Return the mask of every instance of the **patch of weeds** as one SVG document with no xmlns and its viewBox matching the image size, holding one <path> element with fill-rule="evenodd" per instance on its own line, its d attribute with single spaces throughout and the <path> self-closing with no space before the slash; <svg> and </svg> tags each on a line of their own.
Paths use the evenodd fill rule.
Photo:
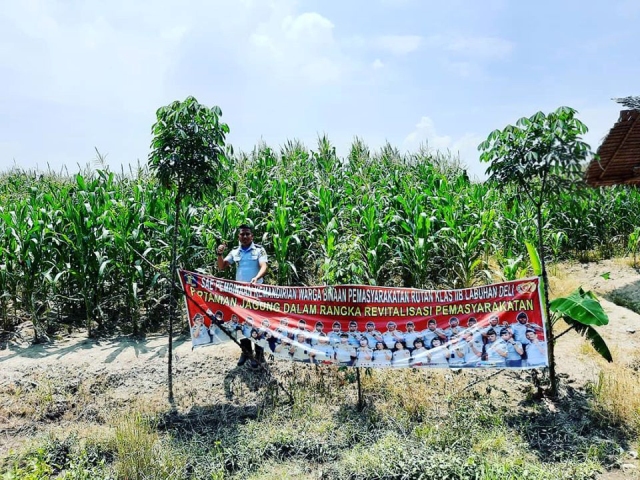
<svg viewBox="0 0 640 480">
<path fill-rule="evenodd" d="M 49 436 L 43 440 L 38 441 L 31 447 L 21 454 L 11 455 L 0 462 L 0 466 L 4 472 L 3 480 L 39 480 L 45 478 L 56 478 L 70 480 L 86 480 L 100 478 L 109 479 L 108 466 L 110 456 L 92 446 L 84 445 L 74 433 L 64 438 Z"/>
<path fill-rule="evenodd" d="M 139 478 L 140 472 L 145 472 L 150 470 L 155 462 L 154 455 L 154 447 L 158 441 L 159 437 L 157 433 L 152 428 L 151 424 L 144 416 L 134 413 L 135 414 L 125 416 L 116 426 L 115 431 L 115 449 L 117 453 L 115 468 L 117 473 L 120 478 Z"/>
<path fill-rule="evenodd" d="M 562 465 L 548 466 L 521 459 L 516 456 L 505 455 L 492 459 L 459 449 L 433 450 L 409 439 L 392 434 L 380 437 L 373 445 L 358 445 L 344 454 L 341 461 L 334 464 L 325 472 L 326 478 L 335 479 L 418 479 L 430 480 L 479 478 L 501 480 L 533 480 L 582 479 L 593 478 L 595 465 L 591 464 L 566 463 Z"/>
<path fill-rule="evenodd" d="M 350 438 L 347 428 L 343 429 L 330 418 L 318 419 L 317 414 L 315 419 L 301 417 L 297 418 L 283 418 L 277 414 L 257 421 L 252 421 L 241 427 L 232 444 L 225 448 L 226 466 L 229 471 L 252 471 L 260 466 L 265 460 L 275 460 L 284 461 L 294 459 L 304 459 L 309 462 L 320 463 L 335 461 L 343 450 L 348 447 Z"/>
</svg>

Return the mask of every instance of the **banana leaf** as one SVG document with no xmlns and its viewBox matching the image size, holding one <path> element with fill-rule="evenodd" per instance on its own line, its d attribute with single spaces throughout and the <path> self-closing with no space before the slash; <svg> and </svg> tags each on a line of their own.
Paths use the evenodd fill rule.
<svg viewBox="0 0 640 480">
<path fill-rule="evenodd" d="M 611 363 L 613 360 L 612 355 L 604 340 L 592 326 L 581 323 L 569 317 L 564 317 L 565 321 L 574 328 L 577 332 L 588 340 L 597 352 L 606 360 Z"/>
<path fill-rule="evenodd" d="M 553 300 L 550 304 L 550 309 L 553 313 L 566 319 L 569 318 L 584 325 L 592 325 L 601 326 L 609 324 L 609 320 L 600 303 L 592 292 L 585 292 L 581 287 L 566 297 L 561 297 Z"/>
</svg>

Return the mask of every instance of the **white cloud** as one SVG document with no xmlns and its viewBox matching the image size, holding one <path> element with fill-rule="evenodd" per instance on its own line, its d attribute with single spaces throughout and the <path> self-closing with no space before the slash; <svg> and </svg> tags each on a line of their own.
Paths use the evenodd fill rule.
<svg viewBox="0 0 640 480">
<path fill-rule="evenodd" d="M 330 20 L 316 12 L 305 12 L 295 16 L 290 10 L 273 7 L 268 18 L 260 23 L 251 34 L 248 47 L 245 51 L 246 57 L 246 67 L 251 70 L 257 67 L 263 71 L 268 71 L 273 80 L 280 82 L 284 81 L 296 84 L 302 80 L 306 83 L 315 85 L 334 84 L 344 79 L 352 70 L 355 64 L 347 57 L 333 33 L 335 27 Z"/>
<path fill-rule="evenodd" d="M 375 59 L 371 66 L 375 69 L 380 69 L 384 67 L 384 63 L 379 59 Z"/>
<path fill-rule="evenodd" d="M 396 56 L 405 56 L 411 53 L 426 49 L 444 57 L 446 63 L 462 76 L 469 76 L 472 70 L 476 70 L 477 65 L 489 61 L 498 60 L 508 57 L 516 47 L 514 43 L 503 38 L 487 36 L 476 36 L 448 33 L 446 34 L 436 34 L 423 37 L 419 35 L 381 35 L 373 37 L 353 36 L 343 42 L 344 46 L 353 48 L 357 50 L 370 49 L 377 52 L 381 51 Z"/>
<path fill-rule="evenodd" d="M 156 101 L 161 97 L 163 86 L 161 80 L 169 68 L 178 46 L 189 28 L 177 21 L 154 24 L 139 10 L 138 28 L 125 28 L 115 12 L 102 12 L 99 6 L 88 4 L 82 9 L 70 12 L 65 4 L 44 0 L 12 3 L 4 10 L 5 16 L 0 21 L 0 30 L 12 32 L 13 40 L 20 48 L 0 52 L 0 62 L 11 71 L 15 80 L 11 94 L 83 108 L 95 107 L 128 111 L 140 110 L 134 105 L 147 101 Z M 125 13 L 135 15 L 135 11 L 125 10 Z"/>
<path fill-rule="evenodd" d="M 420 46 L 422 41 L 422 37 L 415 35 L 384 35 L 378 37 L 373 40 L 373 46 L 377 48 L 398 56 L 405 55 L 417 50 Z"/>
<path fill-rule="evenodd" d="M 486 178 L 485 173 L 486 168 L 481 165 L 479 161 L 479 153 L 477 149 L 478 144 L 485 140 L 480 135 L 473 133 L 466 133 L 459 137 L 455 137 L 440 134 L 436 129 L 435 124 L 430 117 L 423 116 L 415 127 L 415 129 L 404 138 L 403 147 L 414 152 L 425 145 L 429 151 L 439 151 L 443 153 L 449 152 L 455 156 L 459 156 L 460 160 L 468 169 L 470 176 L 482 179 Z"/>
<path fill-rule="evenodd" d="M 334 43 L 333 33 L 334 25 L 330 20 L 315 12 L 307 12 L 294 17 L 290 15 L 285 18 L 282 23 L 282 28 L 285 34 L 286 38 L 292 41 L 303 42 L 315 46 L 330 46 Z"/>
</svg>

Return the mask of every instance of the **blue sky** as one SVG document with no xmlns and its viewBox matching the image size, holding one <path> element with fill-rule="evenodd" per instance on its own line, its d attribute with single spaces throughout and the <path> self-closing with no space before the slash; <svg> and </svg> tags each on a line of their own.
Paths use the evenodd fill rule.
<svg viewBox="0 0 640 480">
<path fill-rule="evenodd" d="M 231 131 L 228 138 L 237 150 L 250 150 L 262 140 L 274 148 L 295 137 L 314 149 L 319 134 L 325 133 L 343 155 L 354 137 L 359 135 L 374 150 L 388 141 L 402 151 L 414 151 L 426 143 L 431 148 L 456 152 L 475 178 L 484 178 L 485 165 L 478 162 L 477 145 L 492 131 L 541 110 L 547 112 L 563 105 L 574 107 L 590 130 L 585 139 L 595 151 L 623 108 L 610 98 L 638 94 L 640 71 L 637 30 L 640 19 L 640 0 L 619 0 L 592 2 L 566 0 L 527 2 L 512 0 L 322 0 L 227 0 L 145 1 L 3 0 L 0 18 L 0 172 L 17 167 L 60 170 L 64 164 L 71 174 L 94 160 L 96 147 L 113 167 L 146 162 L 156 108 L 192 94 L 203 104 L 220 106 Z"/>
</svg>

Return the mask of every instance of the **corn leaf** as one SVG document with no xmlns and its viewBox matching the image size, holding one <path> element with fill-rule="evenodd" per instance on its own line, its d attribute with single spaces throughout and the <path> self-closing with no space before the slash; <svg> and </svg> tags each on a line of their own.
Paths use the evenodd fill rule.
<svg viewBox="0 0 640 480">
<path fill-rule="evenodd" d="M 526 240 L 525 244 L 528 251 L 532 266 L 535 275 L 538 276 L 542 275 L 542 268 L 540 258 L 538 254 L 537 250 L 533 244 L 527 241 Z"/>
</svg>

